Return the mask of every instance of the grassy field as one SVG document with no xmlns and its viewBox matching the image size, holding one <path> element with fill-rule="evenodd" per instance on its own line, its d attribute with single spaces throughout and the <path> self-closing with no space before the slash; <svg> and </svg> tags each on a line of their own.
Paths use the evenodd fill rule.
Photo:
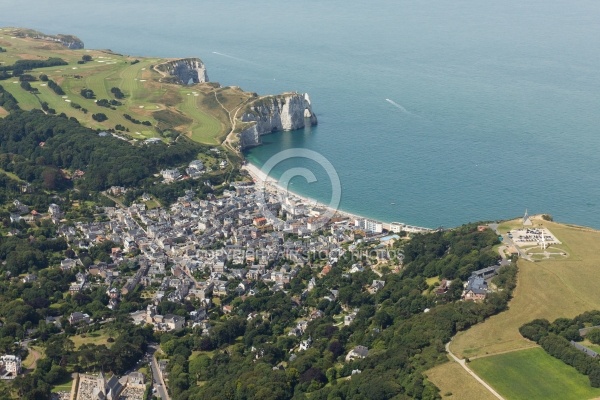
<svg viewBox="0 0 600 400">
<path fill-rule="evenodd" d="M 33 368 L 33 364 L 38 361 L 37 360 L 45 357 L 45 353 L 43 348 L 38 346 L 30 346 L 30 350 L 26 358 L 22 361 L 22 365 L 24 369 L 29 369 Z"/>
<path fill-rule="evenodd" d="M 69 381 L 62 384 L 53 386 L 51 390 L 52 393 L 61 392 L 70 392 L 72 388 L 73 380 L 74 379 L 70 379 Z"/>
<path fill-rule="evenodd" d="M 106 331 L 100 330 L 101 331 L 96 331 L 70 337 L 73 342 L 76 349 L 80 347 L 85 344 L 105 345 L 110 348 L 111 344 L 107 340 L 110 336 Z"/>
<path fill-rule="evenodd" d="M 541 223 L 553 232 L 569 251 L 570 256 L 563 259 L 546 260 L 534 263 L 522 260 L 518 262 L 519 270 L 517 286 L 508 311 L 492 317 L 464 332 L 459 333 L 452 342 L 451 350 L 460 357 L 470 358 L 535 346 L 535 344 L 523 338 L 518 331 L 519 326 L 536 318 L 545 318 L 551 321 L 560 317 L 570 318 L 587 310 L 600 309 L 600 293 L 597 289 L 597 279 L 600 268 L 600 232 L 590 229 L 559 224 L 535 219 L 535 225 Z"/>
<path fill-rule="evenodd" d="M 161 76 L 152 66 L 168 60 L 153 58 L 139 58 L 98 50 L 69 50 L 58 44 L 26 38 L 12 38 L 13 33 L 5 29 L 0 32 L 0 45 L 8 51 L 0 54 L 0 64 L 9 65 L 20 59 L 46 59 L 50 57 L 60 57 L 70 65 L 36 69 L 30 73 L 36 77 L 43 73 L 60 85 L 66 94 L 60 97 L 50 89 L 45 82 L 39 81 L 30 84 L 40 92 L 36 96 L 22 89 L 17 79 L 8 79 L 0 83 L 17 99 L 21 108 L 28 110 L 41 108 L 41 102 L 47 102 L 49 107 L 70 117 L 75 117 L 84 125 L 94 129 L 113 129 L 119 124 L 130 130 L 122 135 L 141 140 L 151 137 L 162 137 L 158 128 L 163 131 L 176 130 L 201 143 L 212 145 L 220 145 L 231 128 L 230 118 L 240 106 L 253 99 L 253 94 L 244 92 L 236 87 L 219 88 L 215 83 L 208 83 L 185 86 L 161 82 Z M 117 86 L 126 96 L 115 109 L 99 106 L 94 100 L 82 97 L 80 91 L 84 88 L 93 90 L 97 99 L 115 99 L 110 90 Z M 123 117 L 125 113 L 140 121 L 150 121 L 152 126 L 136 124 Z M 91 119 L 94 113 L 103 113 L 109 118 L 101 123 Z M 93 60 L 83 64 L 77 64 L 84 54 L 91 56 Z M 178 119 L 164 118 L 165 112 L 183 117 Z M 88 110 L 87 114 L 71 105 L 76 104 Z M 0 117 L 6 116 L 6 110 L 0 109 Z M 161 119 L 155 112 L 163 112 Z"/>
<path fill-rule="evenodd" d="M 11 172 L 6 171 L 0 168 L 0 174 L 4 174 L 8 176 L 10 178 L 16 181 L 21 182 L 25 182 L 18 177 L 18 176 Z"/>
<path fill-rule="evenodd" d="M 569 366 L 545 353 L 541 348 L 535 348 L 482 358 L 472 361 L 468 366 L 504 397 L 508 400 L 527 399 L 527 400 L 546 399 L 576 400 L 595 398 L 600 396 L 600 389 L 591 387 L 588 378 Z"/>
<path fill-rule="evenodd" d="M 474 379 L 456 362 L 449 362 L 438 366 L 430 370 L 426 373 L 428 379 L 440 389 L 440 394 L 443 399 L 478 400 L 494 400 L 497 398 L 478 382 Z"/>
<path fill-rule="evenodd" d="M 439 277 L 430 277 L 432 278 L 427 278 L 426 281 L 427 285 L 430 286 L 434 285 L 436 283 L 440 282 Z"/>
</svg>

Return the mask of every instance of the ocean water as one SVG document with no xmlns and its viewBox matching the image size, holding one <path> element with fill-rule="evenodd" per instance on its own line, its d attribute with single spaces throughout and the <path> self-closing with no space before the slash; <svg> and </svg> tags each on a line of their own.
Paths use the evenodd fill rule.
<svg viewBox="0 0 600 400">
<path fill-rule="evenodd" d="M 26 13 L 17 2 L 5 0 L 0 15 L 0 26 L 26 26 L 50 33 L 71 33 L 80 37 L 88 48 L 108 48 L 124 54 L 170 57 L 198 56 L 207 64 L 209 79 L 264 94 L 293 90 L 309 93 L 320 124 L 316 127 L 264 136 L 264 145 L 248 151 L 247 158 L 259 167 L 283 149 L 302 148 L 317 151 L 333 164 L 342 184 L 341 209 L 386 221 L 399 221 L 428 227 L 453 226 L 471 221 L 509 218 L 528 213 L 551 213 L 557 220 L 600 228 L 600 23 L 600 1 L 510 0 L 499 2 L 474 0 L 436 1 L 377 0 L 363 3 L 337 0 L 290 2 L 232 0 L 227 2 L 181 0 L 174 5 L 156 2 L 104 0 L 92 3 L 70 0 L 58 2 L 29 1 Z M 280 163 L 272 172 L 277 178 L 291 167 L 306 167 L 315 172 L 317 183 L 307 183 L 301 176 L 291 180 L 289 188 L 327 203 L 332 192 L 327 175 L 319 164 L 299 158 Z"/>
</svg>

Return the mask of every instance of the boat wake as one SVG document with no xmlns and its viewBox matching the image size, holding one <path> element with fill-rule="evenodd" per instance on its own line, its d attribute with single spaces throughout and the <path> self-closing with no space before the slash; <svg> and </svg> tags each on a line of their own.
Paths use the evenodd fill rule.
<svg viewBox="0 0 600 400">
<path fill-rule="evenodd" d="M 247 63 L 258 65 L 258 64 L 255 63 L 249 60 L 248 60 L 230 55 L 227 54 L 214 51 L 212 53 L 217 55 L 235 60 L 240 61 Z"/>
<path fill-rule="evenodd" d="M 411 114 L 408 110 L 401 105 L 390 99 L 384 99 L 388 102 L 399 109 L 403 112 L 407 114 Z"/>
</svg>

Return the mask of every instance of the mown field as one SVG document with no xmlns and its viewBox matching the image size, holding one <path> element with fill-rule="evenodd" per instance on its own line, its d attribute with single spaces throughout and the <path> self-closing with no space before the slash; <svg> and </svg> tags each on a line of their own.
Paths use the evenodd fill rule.
<svg viewBox="0 0 600 400">
<path fill-rule="evenodd" d="M 598 275 L 600 271 L 600 232 L 586 228 L 571 226 L 535 219 L 535 224 L 541 224 L 551 230 L 564 244 L 571 254 L 568 258 L 539 261 L 534 263 L 522 260 L 518 262 L 519 269 L 518 282 L 508 311 L 496 315 L 464 332 L 458 333 L 451 345 L 451 350 L 460 357 L 470 358 L 536 346 L 535 344 L 523 338 L 518 331 L 519 326 L 536 318 L 545 318 L 551 321 L 560 317 L 571 318 L 587 310 L 600 309 L 600 291 L 598 291 Z"/>
<path fill-rule="evenodd" d="M 112 344 L 108 342 L 109 337 L 111 337 L 109 333 L 103 330 L 91 332 L 85 334 L 75 335 L 70 338 L 73 342 L 75 349 L 77 349 L 85 344 L 106 345 L 109 349 Z"/>
<path fill-rule="evenodd" d="M 508 400 L 543 400 L 547 399 L 576 400 L 595 398 L 600 396 L 600 388 L 591 388 L 588 377 L 577 372 L 574 368 L 569 366 L 549 355 L 540 348 L 534 348 L 481 358 L 472 361 L 468 366 L 504 397 Z"/>
<path fill-rule="evenodd" d="M 497 398 L 470 375 L 456 362 L 449 362 L 430 369 L 427 373 L 427 378 L 437 386 L 440 390 L 440 394 L 444 400 L 458 399 L 459 400 L 494 400 Z"/>
<path fill-rule="evenodd" d="M 66 95 L 59 96 L 42 81 L 31 82 L 31 86 L 38 90 L 38 94 L 29 93 L 20 87 L 20 82 L 16 78 L 0 81 L 1 85 L 17 99 L 21 108 L 28 110 L 41 107 L 43 101 L 58 114 L 64 113 L 68 116 L 77 118 L 84 125 L 94 129 L 114 129 L 118 124 L 126 128 L 122 135 L 141 140 L 151 137 L 160 137 L 166 140 L 173 135 L 168 132 L 176 130 L 203 144 L 220 145 L 231 128 L 231 117 L 238 108 L 252 98 L 252 94 L 235 87 L 220 88 L 214 83 L 197 84 L 186 86 L 160 82 L 161 75 L 152 68 L 166 59 L 133 57 L 102 50 L 69 50 L 58 44 L 27 38 L 15 38 L 12 31 L 6 29 L 0 30 L 0 46 L 8 51 L 0 53 L 0 65 L 9 65 L 20 59 L 46 59 L 50 57 L 60 57 L 70 65 L 36 69 L 28 73 L 36 77 L 43 73 L 61 86 Z M 113 87 L 119 88 L 126 96 L 115 109 L 100 106 L 94 101 L 101 99 L 116 99 L 111 91 Z M 96 99 L 86 99 L 79 93 L 85 88 L 93 90 Z M 140 121 L 149 121 L 151 126 L 137 124 L 125 118 L 124 113 Z M 103 113 L 109 118 L 102 122 L 95 121 L 91 115 L 97 113 Z M 91 56 L 93 60 L 82 64 L 76 63 L 85 55 Z M 87 113 L 73 107 L 72 103 L 87 109 Z M 5 109 L 0 109 L 0 118 L 6 115 Z"/>
</svg>

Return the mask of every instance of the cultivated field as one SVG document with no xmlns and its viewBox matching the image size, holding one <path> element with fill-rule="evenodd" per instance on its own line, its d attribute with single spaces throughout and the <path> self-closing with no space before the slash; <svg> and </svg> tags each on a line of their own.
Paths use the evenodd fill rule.
<svg viewBox="0 0 600 400">
<path fill-rule="evenodd" d="M 64 113 L 68 116 L 77 118 L 82 124 L 94 129 L 115 129 L 118 124 L 127 129 L 121 135 L 141 140 L 151 137 L 159 137 L 166 140 L 173 135 L 168 132 L 176 130 L 201 143 L 213 145 L 221 144 L 230 130 L 232 118 L 239 107 L 254 98 L 253 94 L 244 92 L 236 87 L 221 88 L 215 83 L 194 84 L 186 86 L 160 82 L 161 75 L 152 68 L 156 65 L 167 60 L 155 58 L 143 58 L 117 54 L 107 50 L 70 50 L 58 44 L 35 39 L 14 37 L 14 32 L 5 28 L 0 31 L 0 46 L 8 51 L 0 53 L 0 65 L 10 65 L 21 59 L 36 59 L 43 60 L 53 57 L 63 58 L 69 65 L 35 69 L 28 73 L 37 78 L 41 74 L 45 74 L 62 88 L 66 95 L 57 95 L 46 83 L 39 80 L 31 82 L 31 86 L 39 91 L 36 95 L 21 89 L 19 80 L 15 78 L 0 81 L 1 85 L 15 97 L 23 110 L 40 109 L 42 102 L 48 103 L 48 107 L 55 110 L 57 114 Z M 109 108 L 98 105 L 95 101 L 101 99 L 113 100 L 116 96 L 110 91 L 114 87 L 119 88 L 125 95 L 125 99 L 118 99 L 122 104 Z M 83 88 L 92 89 L 97 99 L 85 99 L 80 92 Z M 97 113 L 103 113 L 109 118 L 102 122 L 95 121 L 91 115 Z M 151 122 L 151 127 L 125 119 L 124 114 L 130 115 L 134 120 Z M 78 64 L 85 54 L 93 59 L 83 64 Z M 5 109 L 0 108 L 0 118 L 6 115 Z M 74 109 L 73 104 L 82 107 Z M 88 109 L 83 113 L 82 108 Z"/>
<path fill-rule="evenodd" d="M 549 355 L 540 348 L 536 348 L 481 358 L 473 361 L 468 366 L 504 397 L 508 400 L 514 400 L 521 399 L 525 400 L 546 399 L 577 400 L 594 398 L 600 396 L 600 389 L 591 387 L 587 377 L 579 373 L 572 367 L 568 366 L 561 361 Z"/>
<path fill-rule="evenodd" d="M 545 260 L 534 263 L 522 260 L 518 262 L 519 269 L 518 282 L 508 311 L 492 317 L 464 332 L 459 333 L 452 342 L 451 349 L 457 356 L 471 358 L 536 346 L 535 344 L 523 338 L 518 331 L 519 326 L 536 318 L 545 318 L 551 321 L 560 317 L 570 318 L 587 310 L 600 309 L 600 291 L 598 291 L 598 278 L 600 270 L 600 232 L 590 229 L 559 224 L 535 218 L 534 225 L 541 224 L 551 230 L 563 243 L 564 247 L 569 253 L 569 258 Z"/>
<path fill-rule="evenodd" d="M 428 379 L 440 389 L 440 394 L 444 400 L 449 399 L 472 400 L 494 400 L 497 398 L 493 395 L 470 375 L 456 362 L 449 362 L 430 369 L 426 374 Z"/>
</svg>

